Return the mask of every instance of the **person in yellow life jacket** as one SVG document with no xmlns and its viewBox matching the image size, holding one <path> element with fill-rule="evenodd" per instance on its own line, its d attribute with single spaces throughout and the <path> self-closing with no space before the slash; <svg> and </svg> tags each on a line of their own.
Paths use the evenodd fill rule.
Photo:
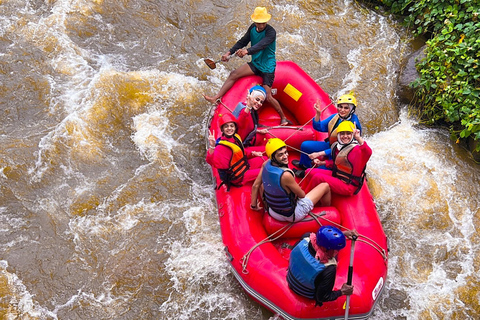
<svg viewBox="0 0 480 320">
<path fill-rule="evenodd" d="M 222 132 L 222 136 L 215 140 L 215 132 L 211 131 L 208 138 L 209 146 L 206 157 L 206 162 L 218 170 L 221 181 L 219 189 L 224 183 L 229 191 L 232 186 L 239 186 L 247 182 L 251 182 L 256 178 L 261 166 L 266 159 L 263 159 L 262 152 L 254 151 L 245 151 L 241 138 L 237 134 L 238 127 L 237 122 L 234 116 L 230 114 L 224 114 L 219 121 L 220 128 Z"/>
<path fill-rule="evenodd" d="M 293 171 L 288 168 L 288 152 L 285 142 L 277 138 L 269 139 L 265 147 L 265 151 L 269 159 L 264 163 L 253 184 L 251 194 L 251 210 L 258 210 L 262 209 L 259 204 L 258 196 L 260 190 L 263 195 L 265 205 L 268 209 L 268 213 L 275 219 L 282 221 L 298 221 L 302 219 L 313 209 L 314 205 L 318 202 L 325 206 L 330 205 L 331 199 L 330 189 L 327 183 L 319 184 L 308 193 L 305 193 L 297 183 L 294 176 Z"/>
<path fill-rule="evenodd" d="M 307 190 L 314 187 L 320 183 L 328 183 L 333 193 L 350 196 L 359 192 L 364 182 L 366 165 L 372 154 L 372 150 L 360 135 L 360 130 L 356 129 L 354 124 L 349 121 L 344 121 L 338 127 L 338 141 L 331 145 L 332 156 L 332 160 L 324 160 L 314 159 L 315 164 L 319 165 L 323 165 L 332 170 L 316 169 L 307 169 L 312 171 L 308 174 L 312 176 L 307 186 Z"/>
<path fill-rule="evenodd" d="M 355 112 L 357 104 L 357 100 L 353 94 L 344 94 L 337 99 L 337 113 L 330 116 L 324 120 L 320 120 L 322 110 L 319 102 L 318 101 L 313 105 L 316 111 L 316 115 L 313 119 L 312 125 L 314 129 L 320 132 L 328 132 L 328 138 L 324 141 L 304 141 L 301 145 L 301 152 L 300 159 L 292 161 L 293 165 L 300 169 L 306 169 L 312 167 L 312 161 L 314 158 L 323 157 L 328 159 L 331 158 L 331 145 L 338 140 L 337 139 L 338 126 L 344 121 L 349 121 L 354 123 L 357 129 L 359 129 L 361 134 L 362 128 L 360 122 Z"/>
</svg>

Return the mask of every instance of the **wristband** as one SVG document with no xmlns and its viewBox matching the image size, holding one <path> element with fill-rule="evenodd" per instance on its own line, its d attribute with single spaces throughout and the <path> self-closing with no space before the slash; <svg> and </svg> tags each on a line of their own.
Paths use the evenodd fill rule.
<svg viewBox="0 0 480 320">
<path fill-rule="evenodd" d="M 250 208 L 254 210 L 255 209 L 257 209 L 257 206 L 255 205 L 256 206 L 250 205 Z"/>
</svg>

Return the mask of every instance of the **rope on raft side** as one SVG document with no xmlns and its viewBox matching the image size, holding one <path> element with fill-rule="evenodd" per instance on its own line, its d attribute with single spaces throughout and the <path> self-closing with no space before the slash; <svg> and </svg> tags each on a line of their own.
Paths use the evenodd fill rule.
<svg viewBox="0 0 480 320">
<path fill-rule="evenodd" d="M 268 242 L 272 242 L 280 238 L 296 223 L 301 221 L 305 219 L 306 215 L 305 217 L 298 221 L 289 223 L 273 233 L 269 235 L 264 239 L 259 242 L 251 248 L 245 254 L 241 259 L 242 271 L 242 273 L 247 274 L 248 274 L 247 266 L 251 253 L 258 247 L 263 244 Z M 309 215 L 315 216 L 315 220 L 321 225 L 322 225 L 316 218 L 315 214 L 309 212 Z M 276 234 L 280 233 L 278 236 Z"/>
<path fill-rule="evenodd" d="M 303 130 L 304 127 L 308 124 L 313 121 L 314 118 L 312 118 L 304 124 L 295 131 L 288 137 L 284 140 L 285 144 L 288 139 L 290 139 L 293 135 L 297 134 L 298 131 Z M 322 109 L 321 112 L 322 113 L 331 105 L 334 103 L 332 101 Z M 308 154 L 300 150 L 294 148 L 290 146 L 289 147 L 301 153 Z M 268 133 L 274 136 L 275 137 L 274 135 L 269 132 Z"/>
<path fill-rule="evenodd" d="M 359 233 L 359 239 L 356 240 L 367 244 L 371 246 L 378 252 L 379 252 L 384 260 L 387 260 L 387 257 L 385 249 L 383 249 L 380 245 L 370 238 Z M 325 220 L 338 227 L 348 231 L 352 231 L 349 229 L 337 223 L 326 218 L 322 218 Z M 364 238 L 371 242 L 368 242 L 362 239 L 360 239 L 360 237 Z"/>
<path fill-rule="evenodd" d="M 230 110 L 230 113 L 233 113 L 233 111 L 225 104 L 221 101 L 221 98 L 220 98 L 216 100 L 216 103 L 222 104 L 229 112 Z"/>
<path fill-rule="evenodd" d="M 304 124 L 298 128 L 284 140 L 285 143 L 293 136 L 299 132 L 297 131 L 303 130 L 305 126 L 309 124 L 309 123 L 313 121 L 313 118 L 311 119 Z M 271 134 L 270 132 L 267 133 Z"/>
<path fill-rule="evenodd" d="M 263 244 L 268 242 L 272 242 L 282 237 L 294 224 L 302 221 L 306 216 L 303 219 L 298 221 L 289 223 L 265 238 L 259 242 L 250 249 L 245 254 L 241 259 L 242 271 L 243 274 L 248 274 L 247 267 L 250 256 L 256 248 Z M 387 260 L 387 256 L 384 249 L 377 243 L 373 240 L 359 233 L 359 238 L 356 240 L 371 246 L 374 249 L 381 255 L 384 260 Z M 327 218 L 322 217 L 322 215 L 316 215 L 309 211 L 309 215 L 316 220 L 320 226 L 324 225 L 317 219 L 320 218 L 336 226 L 345 230 L 351 231 L 351 230 Z M 367 240 L 360 239 L 360 237 L 364 238 Z M 278 236 L 275 234 L 281 232 Z"/>
</svg>

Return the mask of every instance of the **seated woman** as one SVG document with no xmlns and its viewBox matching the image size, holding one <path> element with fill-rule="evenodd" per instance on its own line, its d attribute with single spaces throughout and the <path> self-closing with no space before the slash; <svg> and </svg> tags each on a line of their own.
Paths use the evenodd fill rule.
<svg viewBox="0 0 480 320">
<path fill-rule="evenodd" d="M 238 132 L 243 141 L 243 145 L 246 147 L 254 146 L 256 141 L 256 134 L 267 134 L 267 129 L 258 129 L 259 125 L 259 120 L 258 111 L 263 104 L 266 98 L 266 91 L 262 86 L 256 85 L 249 89 L 245 102 L 239 102 L 235 109 L 232 113 L 238 120 L 239 127 Z"/>
<path fill-rule="evenodd" d="M 350 121 L 354 123 L 357 129 L 362 130 L 361 125 L 357 116 L 355 113 L 357 102 L 353 94 L 346 94 L 339 97 L 337 101 L 337 107 L 338 113 L 332 115 L 324 120 L 320 121 L 321 111 L 319 103 L 315 103 L 314 107 L 316 111 L 316 115 L 313 120 L 313 128 L 320 132 L 328 132 L 328 138 L 324 141 L 304 141 L 301 145 L 301 152 L 300 160 L 293 160 L 292 164 L 301 169 L 306 169 L 312 167 L 311 160 L 320 157 L 330 158 L 331 156 L 330 145 L 337 141 L 338 126 L 344 121 Z"/>
<path fill-rule="evenodd" d="M 306 189 L 310 190 L 320 184 L 326 182 L 330 187 L 332 192 L 343 195 L 350 196 L 359 192 L 362 186 L 364 181 L 366 165 L 372 153 L 371 149 L 360 135 L 360 130 L 356 129 L 351 121 L 344 121 L 337 127 L 338 137 L 338 141 L 333 144 L 331 148 L 332 160 L 328 160 L 322 161 L 316 158 L 313 162 L 318 165 L 323 165 L 332 170 L 316 169 L 309 169 L 310 178 Z"/>
<path fill-rule="evenodd" d="M 217 169 L 222 183 L 217 187 L 220 188 L 224 183 L 227 187 L 228 192 L 231 186 L 238 186 L 250 181 L 255 180 L 264 161 L 262 158 L 262 152 L 256 151 L 245 151 L 240 137 L 237 133 L 238 125 L 234 116 L 230 114 L 224 114 L 219 122 L 222 133 L 221 138 L 215 139 L 215 132 L 209 132 L 209 147 L 206 158 L 206 162 Z"/>
</svg>

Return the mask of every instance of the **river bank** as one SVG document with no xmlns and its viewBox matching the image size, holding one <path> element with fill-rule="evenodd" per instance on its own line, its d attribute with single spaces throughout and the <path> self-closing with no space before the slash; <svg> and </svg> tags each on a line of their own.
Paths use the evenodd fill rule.
<svg viewBox="0 0 480 320">
<path fill-rule="evenodd" d="M 470 151 L 474 160 L 480 164 L 480 90 L 479 86 L 480 76 L 479 64 L 477 52 L 480 48 L 476 35 L 480 29 L 480 22 L 478 18 L 480 11 L 480 4 L 463 1 L 452 1 L 411 3 L 411 1 L 379 1 L 363 0 L 368 7 L 384 14 L 382 10 L 386 10 L 404 25 L 416 37 L 425 44 L 408 58 L 401 69 L 398 92 L 400 100 L 410 105 L 412 112 L 416 114 L 424 124 L 432 126 L 440 126 L 449 130 L 452 140 Z"/>
</svg>

